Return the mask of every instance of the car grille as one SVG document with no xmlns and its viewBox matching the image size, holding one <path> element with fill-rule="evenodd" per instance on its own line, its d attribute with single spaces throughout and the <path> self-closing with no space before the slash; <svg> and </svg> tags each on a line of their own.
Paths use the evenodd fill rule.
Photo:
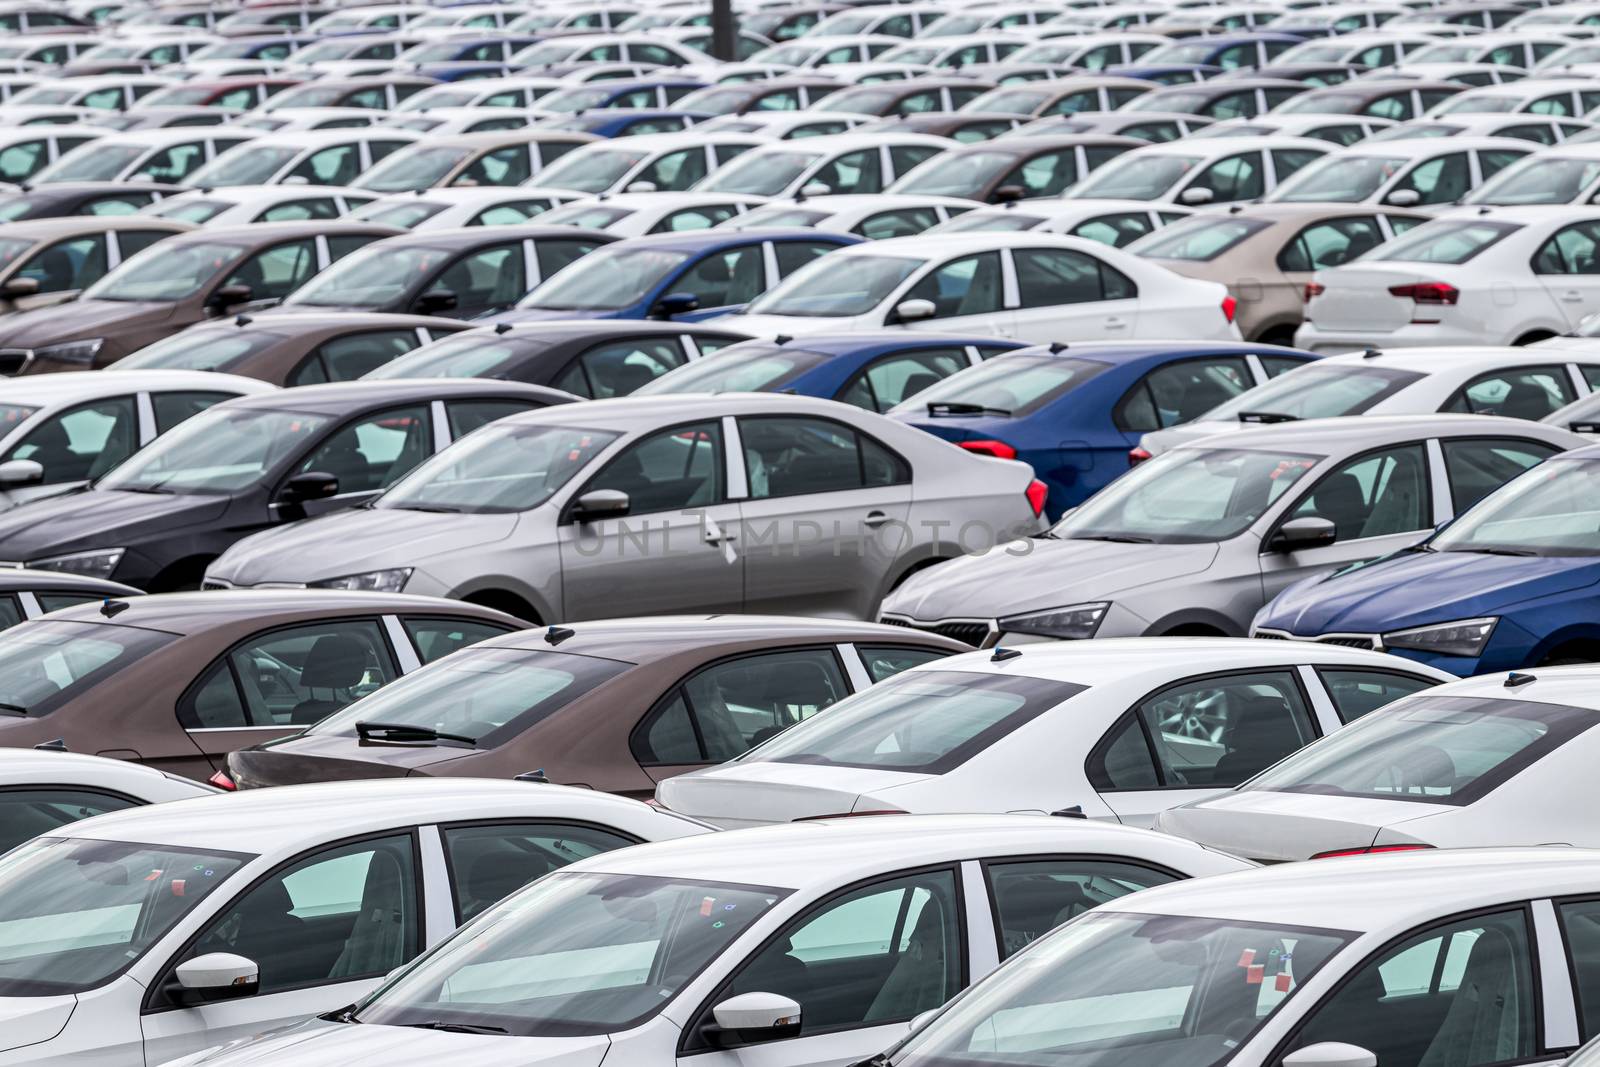
<svg viewBox="0 0 1600 1067">
<path fill-rule="evenodd" d="M 1280 640 L 1330 644 L 1345 647 L 1382 651 L 1383 647 L 1381 635 L 1375 634 L 1351 634 L 1345 633 L 1310 636 L 1293 635 L 1282 631 L 1268 630 L 1257 630 L 1251 635 L 1257 639 Z"/>
<path fill-rule="evenodd" d="M 21 372 L 31 360 L 32 356 L 31 350 L 23 349 L 0 349 L 0 375 L 9 376 L 15 375 Z"/>
<path fill-rule="evenodd" d="M 947 637 L 978 647 L 987 639 L 993 630 L 991 623 L 983 620 L 950 620 L 933 623 L 926 623 L 912 620 L 901 617 L 883 616 L 878 621 L 883 624 L 903 627 Z"/>
</svg>

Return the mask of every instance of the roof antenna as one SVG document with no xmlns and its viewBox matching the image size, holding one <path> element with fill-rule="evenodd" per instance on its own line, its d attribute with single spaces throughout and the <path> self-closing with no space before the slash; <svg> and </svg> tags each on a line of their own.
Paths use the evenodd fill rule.
<svg viewBox="0 0 1600 1067">
<path fill-rule="evenodd" d="M 1510 672 L 1507 676 L 1504 683 L 1504 687 L 1509 688 L 1516 688 L 1536 681 L 1537 679 L 1535 675 L 1519 672 Z"/>
<path fill-rule="evenodd" d="M 545 637 L 545 640 L 552 645 L 557 645 L 575 634 L 574 629 L 552 625 L 548 627 Z"/>
<path fill-rule="evenodd" d="M 1362 356 L 1363 359 L 1372 359 L 1381 356 L 1382 352 L 1379 348 L 1370 346 L 1363 351 Z"/>
<path fill-rule="evenodd" d="M 1018 657 L 1022 655 L 1021 651 L 1013 648 L 1004 648 L 996 646 L 990 659 L 990 662 L 1001 662 Z"/>
<path fill-rule="evenodd" d="M 513 781 L 529 782 L 541 784 L 551 784 L 543 768 L 539 768 L 532 771 L 519 774 L 513 777 Z"/>
<path fill-rule="evenodd" d="M 241 314 L 234 319 L 236 327 L 243 327 L 251 323 L 253 320 L 249 315 Z"/>
<path fill-rule="evenodd" d="M 1052 354 L 1057 354 L 1069 348 L 1068 343 L 1059 341 L 1050 342 L 1049 349 Z"/>
<path fill-rule="evenodd" d="M 507 322 L 500 322 L 495 325 L 494 332 L 498 335 L 502 335 L 513 328 L 511 323 Z"/>
<path fill-rule="evenodd" d="M 63 738 L 56 738 L 56 739 L 38 744 L 34 746 L 34 750 L 57 752 L 67 752 L 68 748 Z"/>
<path fill-rule="evenodd" d="M 129 604 L 124 601 L 107 598 L 102 604 L 100 611 L 104 617 L 111 618 L 128 609 Z"/>
</svg>

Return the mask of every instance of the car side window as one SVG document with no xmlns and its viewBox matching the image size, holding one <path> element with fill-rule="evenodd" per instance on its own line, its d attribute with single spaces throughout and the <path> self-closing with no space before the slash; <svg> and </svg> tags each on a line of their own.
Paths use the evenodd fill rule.
<svg viewBox="0 0 1600 1067">
<path fill-rule="evenodd" d="M 555 387 L 588 398 L 605 398 L 629 395 L 642 386 L 687 362 L 687 356 L 675 336 L 637 337 L 592 347 L 571 362 L 555 383 Z"/>
<path fill-rule="evenodd" d="M 865 219 L 854 227 L 851 231 L 873 240 L 919 234 L 939 222 L 938 214 L 931 208 L 912 208 L 880 212 Z"/>
<path fill-rule="evenodd" d="M 87 215 L 109 217 L 135 214 L 141 208 L 153 202 L 156 198 L 150 193 L 131 193 L 91 198 L 81 203 L 78 209 L 80 213 Z"/>
<path fill-rule="evenodd" d="M 138 447 L 135 402 L 133 396 L 120 396 L 77 406 L 48 419 L 29 432 L 5 455 L 4 460 L 33 460 L 44 468 L 42 480 L 33 484 L 49 485 L 86 480 L 97 476 L 128 457 Z"/>
<path fill-rule="evenodd" d="M 498 204 L 480 212 L 469 220 L 465 225 L 472 226 L 489 226 L 512 225 L 524 222 L 547 210 L 545 200 L 525 200 Z"/>
<path fill-rule="evenodd" d="M 19 603 L 16 597 L 12 595 L 0 595 L 0 629 L 8 628 L 22 622 L 24 617 Z"/>
<path fill-rule="evenodd" d="M 1253 386 L 1254 382 L 1245 360 L 1240 357 L 1213 357 L 1178 361 L 1153 370 L 1127 393 L 1115 410 L 1114 421 L 1125 432 L 1147 432 L 1191 421 Z"/>
<path fill-rule="evenodd" d="M 658 191 L 680 191 L 688 189 L 707 175 L 706 155 L 702 146 L 696 145 L 689 148 L 665 154 L 659 157 L 637 176 L 636 180 L 652 183 Z"/>
<path fill-rule="evenodd" d="M 957 348 L 902 352 L 880 357 L 858 372 L 836 396 L 842 402 L 880 414 L 969 365 L 965 352 Z"/>
<path fill-rule="evenodd" d="M 172 146 L 152 156 L 134 173 L 128 176 L 127 180 L 172 183 L 179 182 L 205 161 L 205 148 L 199 141 Z"/>
<path fill-rule="evenodd" d="M 774 252 L 780 277 L 785 277 L 823 255 L 836 250 L 840 246 L 828 242 L 800 240 L 774 242 Z"/>
<path fill-rule="evenodd" d="M 557 823 L 465 824 L 441 827 L 457 923 L 463 923 L 546 874 L 580 860 L 639 843 L 636 839 L 599 827 Z"/>
<path fill-rule="evenodd" d="M 43 140 L 14 144 L 0 150 L 0 181 L 19 183 L 24 181 L 41 168 L 47 160 L 46 154 L 47 146 Z M 61 152 L 67 151 L 64 144 Z"/>
<path fill-rule="evenodd" d="M 268 208 L 257 217 L 256 221 L 268 222 L 273 221 L 296 221 L 310 219 L 332 219 L 338 217 L 340 213 L 336 204 L 331 198 L 309 198 L 284 202 Z"/>
<path fill-rule="evenodd" d="M 359 148 L 354 143 L 327 148 L 313 154 L 294 167 L 288 178 L 302 178 L 312 185 L 339 186 L 349 185 L 361 171 Z"/>
<path fill-rule="evenodd" d="M 1005 960 L 1054 928 L 1094 908 L 1135 891 L 1175 881 L 1178 876 L 1154 868 L 1112 860 L 1080 858 L 1055 858 L 1005 863 L 985 863 L 984 868 L 997 920 L 1000 959 Z"/>
<path fill-rule="evenodd" d="M 547 279 L 599 246 L 593 241 L 583 240 L 541 239 L 535 242 L 535 251 L 541 277 Z"/>
<path fill-rule="evenodd" d="M 233 398 L 233 394 L 215 392 L 195 391 L 169 392 L 154 392 L 150 394 L 158 434 L 162 434 L 219 402 Z"/>
<path fill-rule="evenodd" d="M 1087 773 L 1099 791 L 1216 788 L 1235 786 L 1317 738 L 1311 716 L 1292 671 L 1265 671 L 1185 680 L 1146 699 L 1113 727 L 1091 755 Z"/>
<path fill-rule="evenodd" d="M 950 653 L 938 649 L 858 644 L 855 647 L 866 668 L 868 675 L 873 683 L 877 683 L 913 667 L 943 658 Z"/>
<path fill-rule="evenodd" d="M 394 679 L 399 672 L 376 621 L 369 619 L 346 619 L 275 630 L 246 640 L 223 656 L 178 704 L 178 719 L 186 730 L 310 725 Z"/>
<path fill-rule="evenodd" d="M 1289 1051 L 1326 1041 L 1349 1042 L 1375 1053 L 1382 1064 L 1395 1065 L 1469 1062 L 1479 1067 L 1522 1061 L 1535 1057 L 1535 1005 L 1529 932 L 1524 911 L 1520 908 L 1492 914 L 1482 914 L 1422 931 L 1368 961 L 1312 1010 L 1290 1043 Z"/>
<path fill-rule="evenodd" d="M 1580 1011 L 1581 1034 L 1586 1041 L 1600 1032 L 1600 900 L 1565 901 L 1557 906 L 1560 922 L 1569 953 L 1571 968 Z"/>
<path fill-rule="evenodd" d="M 1307 165 L 1323 157 L 1324 153 L 1305 149 L 1274 149 L 1271 154 L 1274 162 L 1277 180 L 1280 183 Z M 1358 129 L 1356 139 L 1360 139 L 1360 133 Z"/>
<path fill-rule="evenodd" d="M 541 405 L 519 400 L 476 399 L 446 401 L 447 420 L 451 439 L 456 440 L 494 421 L 531 410 Z"/>
<path fill-rule="evenodd" d="M 315 273 L 317 260 L 314 239 L 307 238 L 270 247 L 247 258 L 227 276 L 218 288 L 241 285 L 250 287 L 250 300 L 280 300 L 302 284 Z"/>
<path fill-rule="evenodd" d="M 711 253 L 702 258 L 670 285 L 671 292 L 685 292 L 696 295 L 701 310 L 751 302 L 767 287 L 761 245 L 756 243 Z"/>
<path fill-rule="evenodd" d="M 1529 440 L 1484 438 L 1445 440 L 1441 442 L 1454 513 L 1458 514 L 1521 473 L 1557 453 L 1558 448 Z"/>
<path fill-rule="evenodd" d="M 402 617 L 401 624 L 412 642 L 423 665 L 431 663 L 455 651 L 508 632 L 505 626 L 478 620 L 455 617 Z"/>
<path fill-rule="evenodd" d="M 1213 195 L 1210 202 L 1217 203 L 1260 198 L 1265 192 L 1262 157 L 1258 151 L 1223 158 L 1211 165 L 1188 187 L 1209 189 Z"/>
<path fill-rule="evenodd" d="M 91 603 L 101 603 L 106 599 L 103 595 L 93 594 L 45 593 L 37 593 L 36 597 L 43 612 L 48 612 Z"/>
<path fill-rule="evenodd" d="M 1421 197 L 1417 203 L 1425 205 L 1447 203 L 1458 200 L 1471 190 L 1470 168 L 1467 153 L 1461 152 L 1438 157 L 1420 164 L 1409 171 L 1386 195 L 1386 201 L 1393 202 L 1394 193 L 1402 191 L 1415 191 Z"/>
<path fill-rule="evenodd" d="M 1318 674 L 1329 695 L 1342 723 L 1349 723 L 1393 701 L 1431 687 L 1436 683 L 1426 679 L 1381 671 L 1370 671 L 1353 668 L 1317 668 Z"/>
<path fill-rule="evenodd" d="M 665 765 L 720 762 L 731 759 L 848 695 L 850 690 L 832 649 L 796 649 L 738 657 L 705 667 L 681 683 L 653 709 L 634 732 L 630 747 L 641 764 Z"/>
<path fill-rule="evenodd" d="M 449 183 L 453 186 L 486 186 L 493 187 L 518 185 L 527 180 L 532 173 L 530 156 L 526 145 L 516 144 L 483 154 L 470 164 Z"/>
<path fill-rule="evenodd" d="M 243 956 L 260 966 L 260 995 L 382 976 L 411 959 L 419 951 L 421 922 L 414 842 L 410 833 L 336 846 L 305 857 L 246 891 L 211 923 L 177 962 L 220 951 Z"/>
<path fill-rule="evenodd" d="M 817 171 L 807 182 L 819 182 L 827 186 L 833 195 L 879 193 L 884 185 L 882 171 L 882 159 L 878 148 L 872 148 L 846 153 L 832 160 Z"/>
<path fill-rule="evenodd" d="M 97 815 L 136 806 L 136 802 L 126 798 L 90 791 L 42 786 L 0 790 L 0 855 L 36 837 L 49 833 L 69 824 Z"/>
<path fill-rule="evenodd" d="M 1384 237 L 1374 217 L 1356 216 L 1324 221 L 1306 226 L 1280 250 L 1277 260 L 1280 270 L 1306 272 L 1344 264 L 1383 243 Z"/>
<path fill-rule="evenodd" d="M 1020 186 L 1026 197 L 1055 197 L 1080 178 L 1073 150 L 1067 149 L 1062 151 L 1040 154 L 1015 167 L 1000 181 L 1003 186 Z"/>
<path fill-rule="evenodd" d="M 373 491 L 385 488 L 415 467 L 432 452 L 432 423 L 428 405 L 388 409 L 356 420 L 335 431 L 301 463 L 296 473 L 325 472 L 337 478 L 339 495 Z"/>
<path fill-rule="evenodd" d="M 1053 249 L 1015 249 L 1013 253 L 1020 308 L 1031 308 L 1136 297 L 1134 285 L 1125 275 L 1092 256 L 1078 251 Z"/>
<path fill-rule="evenodd" d="M 1114 247 L 1121 247 L 1151 232 L 1153 228 L 1148 214 L 1143 212 L 1127 212 L 1104 215 L 1086 220 L 1069 231 L 1071 235 L 1093 240 Z"/>
<path fill-rule="evenodd" d="M 343 235 L 329 235 L 326 239 L 330 258 L 330 262 L 336 262 L 352 252 L 356 251 L 377 240 L 381 239 L 381 235 L 375 234 L 347 234 Z"/>
<path fill-rule="evenodd" d="M 1432 525 L 1427 467 L 1422 445 L 1412 443 L 1358 456 L 1320 478 L 1290 513 L 1289 518 L 1318 517 L 1333 522 L 1338 542 L 1429 529 Z"/>
<path fill-rule="evenodd" d="M 509 307 L 522 297 L 527 290 L 525 264 L 521 241 L 484 248 L 462 256 L 445 268 L 427 288 L 446 290 L 456 295 L 458 306 L 450 313 L 467 317 L 495 308 Z"/>
<path fill-rule="evenodd" d="M 739 420 L 750 499 L 764 499 L 862 489 L 904 483 L 910 476 L 902 459 L 845 424 L 822 419 L 781 417 L 744 417 Z"/>
<path fill-rule="evenodd" d="M 415 329 L 362 332 L 332 339 L 319 346 L 289 375 L 287 385 L 294 386 L 330 382 L 354 381 L 419 346 Z"/>
<path fill-rule="evenodd" d="M 1600 224 L 1578 223 L 1560 229 L 1542 244 L 1532 260 L 1534 273 L 1542 275 L 1583 275 L 1600 274 L 1600 257 L 1596 254 L 1600 245 Z"/>
<path fill-rule="evenodd" d="M 1259 355 L 1258 358 L 1269 379 L 1273 378 L 1304 365 L 1305 360 L 1291 359 L 1286 357 L 1266 355 Z"/>
<path fill-rule="evenodd" d="M 1553 364 L 1486 373 L 1466 383 L 1440 410 L 1455 413 L 1488 414 L 1527 419 L 1536 421 L 1574 400 L 1571 382 L 1564 366 Z"/>
<path fill-rule="evenodd" d="M 935 307 L 935 319 L 969 315 L 998 313 L 1004 310 L 1001 261 L 999 253 L 991 251 L 963 257 L 948 262 L 926 275 L 909 290 L 901 301 L 919 299 L 931 301 Z"/>
<path fill-rule="evenodd" d="M 720 420 L 671 427 L 643 437 L 619 453 L 587 485 L 583 491 L 616 490 L 628 494 L 631 514 L 671 511 L 700 507 L 725 500 L 723 441 Z"/>
<path fill-rule="evenodd" d="M 52 293 L 85 288 L 105 275 L 108 269 L 105 235 L 98 234 L 60 241 L 45 248 L 33 256 L 16 273 L 17 277 L 31 279 L 38 282 L 38 293 Z"/>
<path fill-rule="evenodd" d="M 650 229 L 650 233 L 684 232 L 708 229 L 732 218 L 738 213 L 733 205 L 707 205 L 672 212 L 664 216 Z"/>
</svg>

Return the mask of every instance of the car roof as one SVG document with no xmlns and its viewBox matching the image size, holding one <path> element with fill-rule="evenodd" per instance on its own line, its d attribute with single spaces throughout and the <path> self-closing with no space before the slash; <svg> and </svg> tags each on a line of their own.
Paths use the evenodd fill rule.
<svg viewBox="0 0 1600 1067">
<path fill-rule="evenodd" d="M 1335 454 L 1433 435 L 1464 436 L 1498 434 L 1514 437 L 1569 441 L 1574 446 L 1584 439 L 1558 429 L 1555 438 L 1547 432 L 1558 428 L 1522 419 L 1484 415 L 1430 414 L 1368 415 L 1357 417 L 1315 419 L 1264 426 L 1254 430 L 1232 430 L 1186 443 L 1178 448 L 1274 450 L 1320 454 Z"/>
<path fill-rule="evenodd" d="M 473 335 L 488 340 L 490 336 L 508 335 L 517 340 L 535 340 L 553 344 L 576 338 L 626 337 L 636 335 L 711 335 L 724 336 L 730 333 L 744 337 L 746 335 L 735 327 L 722 325 L 715 319 L 698 322 L 610 319 L 576 319 L 572 320 L 537 320 L 489 325 L 478 323 L 472 324 Z"/>
<path fill-rule="evenodd" d="M 274 617 L 337 616 L 352 614 L 392 614 L 401 612 L 452 613 L 465 616 L 495 617 L 512 622 L 511 617 L 465 602 L 427 596 L 344 590 L 302 589 L 242 589 L 144 595 L 117 599 L 118 608 L 108 617 L 102 604 L 85 604 L 53 611 L 46 621 L 58 620 L 146 628 L 183 636 L 204 632 L 215 625 L 242 619 L 260 623 L 265 630 Z"/>
<path fill-rule="evenodd" d="M 8 785 L 48 783 L 65 786 L 87 784 L 116 788 L 119 781 L 133 789 L 136 782 L 170 778 L 167 774 L 151 766 L 107 757 L 49 749 L 21 748 L 0 748 L 0 781 Z M 206 792 L 207 787 L 192 782 L 196 795 Z"/>
<path fill-rule="evenodd" d="M 192 223 L 133 214 L 117 216 L 75 215 L 8 222 L 4 224 L 4 237 L 38 241 L 49 241 L 59 238 L 115 230 L 168 230 L 175 235 L 197 229 Z M 47 191 L 52 186 L 46 185 L 37 188 Z"/>
<path fill-rule="evenodd" d="M 228 410 L 245 409 L 285 410 L 342 416 L 385 404 L 489 396 L 535 400 L 553 404 L 572 399 L 571 394 L 547 387 L 485 378 L 361 380 L 301 386 L 260 395 L 223 401 Z M 298 314 L 290 309 L 278 314 L 286 318 Z"/>
<path fill-rule="evenodd" d="M 119 370 L 113 367 L 101 370 L 15 377 L 5 382 L 4 402 L 29 406 L 46 407 L 156 387 L 176 389 L 213 390 L 223 387 L 234 388 L 247 393 L 278 393 L 277 388 L 261 389 L 265 383 L 244 377 L 207 371 L 175 370 Z"/>
<path fill-rule="evenodd" d="M 1472 346 L 1409 347 L 1371 350 L 1367 353 L 1344 353 L 1328 358 L 1335 364 L 1356 364 L 1415 371 L 1429 374 L 1445 371 L 1466 375 L 1488 368 L 1547 364 L 1585 358 L 1588 354 L 1579 350 L 1542 348 L 1522 346 L 1484 345 Z M 1592 358 L 1600 362 L 1600 349 L 1596 349 Z"/>
<path fill-rule="evenodd" d="M 570 226 L 540 224 L 536 220 L 528 223 L 496 226 L 476 226 L 420 231 L 421 232 L 394 230 L 396 235 L 382 242 L 385 249 L 403 248 L 460 249 L 527 239 L 567 239 L 577 237 L 603 244 L 618 240 L 616 234 Z M 537 195 L 530 191 L 529 196 Z"/>
<path fill-rule="evenodd" d="M 448 330 L 468 329 L 471 323 L 446 317 L 384 312 L 320 309 L 313 305 L 302 305 L 279 313 L 252 316 L 247 314 L 202 321 L 189 328 L 185 336 L 195 336 L 194 331 L 229 333 L 246 330 L 256 333 L 281 333 L 291 335 L 346 326 L 352 329 L 399 329 L 418 328 Z M 144 374 L 149 371 L 141 370 L 134 373 Z M 114 368 L 109 368 L 109 373 L 116 373 Z M 108 372 L 98 371 L 96 375 Z"/>
<path fill-rule="evenodd" d="M 253 248 L 276 241 L 310 237 L 350 235 L 355 236 L 371 235 L 382 237 L 402 234 L 406 232 L 395 227 L 372 223 L 324 219 L 263 222 L 211 229 L 201 228 L 177 234 L 163 242 L 161 247 L 171 247 L 178 242 L 235 244 Z"/>
<path fill-rule="evenodd" d="M 746 644 L 752 641 L 883 641 L 943 648 L 957 653 L 968 646 L 946 638 L 932 643 L 917 639 L 928 635 L 891 625 L 859 621 L 801 617 L 728 614 L 656 616 L 580 622 L 542 629 L 532 629 L 490 638 L 478 646 L 569 653 L 634 662 L 684 651 L 707 649 L 718 643 Z"/>
<path fill-rule="evenodd" d="M 1443 696 L 1470 696 L 1554 704 L 1594 710 L 1600 719 L 1600 665 L 1575 665 L 1560 667 L 1545 667 L 1480 675 L 1448 683 L 1429 693 Z M 1588 460 L 1600 458 L 1600 444 L 1574 450 L 1570 457 Z M 1517 685 L 1509 684 L 1515 674 Z"/>
<path fill-rule="evenodd" d="M 111 595 L 141 595 L 141 591 L 104 579 L 62 571 L 50 571 L 26 568 L 0 568 L 0 591 L 46 590 Z M 13 750 L 0 748 L 0 754 Z"/>
</svg>

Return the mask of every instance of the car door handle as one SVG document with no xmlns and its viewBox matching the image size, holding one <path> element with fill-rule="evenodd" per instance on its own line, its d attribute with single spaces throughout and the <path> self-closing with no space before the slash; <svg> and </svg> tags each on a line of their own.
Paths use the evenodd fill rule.
<svg viewBox="0 0 1600 1067">
<path fill-rule="evenodd" d="M 1126 328 L 1126 321 L 1114 316 L 1104 320 L 1104 327 L 1107 329 L 1121 329 Z"/>
<path fill-rule="evenodd" d="M 874 510 L 868 513 L 863 520 L 863 525 L 869 528 L 877 528 L 882 526 L 890 521 L 890 517 L 883 512 Z"/>
<path fill-rule="evenodd" d="M 1583 294 L 1575 290 L 1567 290 L 1562 293 L 1561 300 L 1571 302 L 1581 302 L 1583 299 Z"/>
<path fill-rule="evenodd" d="M 704 538 L 705 543 L 709 545 L 716 545 L 737 540 L 737 534 L 733 532 L 716 530 L 718 531 L 708 531 Z"/>
</svg>

